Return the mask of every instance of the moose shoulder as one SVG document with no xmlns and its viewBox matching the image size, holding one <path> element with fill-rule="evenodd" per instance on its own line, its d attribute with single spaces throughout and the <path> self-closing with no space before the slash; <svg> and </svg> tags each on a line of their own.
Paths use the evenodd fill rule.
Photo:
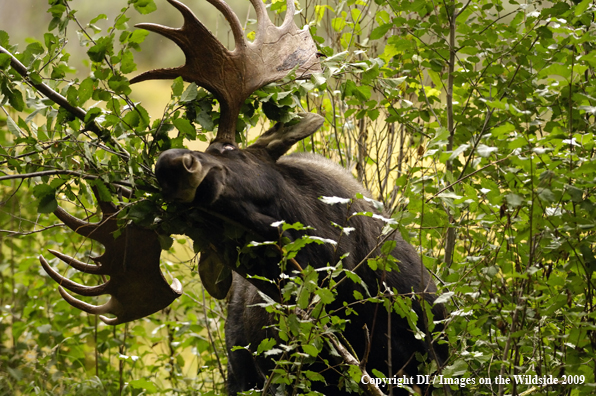
<svg viewBox="0 0 596 396">
<path fill-rule="evenodd" d="M 419 300 L 412 297 L 414 293 L 422 297 L 432 306 L 435 296 L 436 288 L 428 272 L 421 263 L 416 251 L 397 234 L 392 237 L 396 245 L 391 254 L 398 262 L 399 271 L 372 270 L 364 261 L 379 255 L 384 223 L 379 217 L 353 215 L 354 212 L 376 212 L 370 200 L 354 199 L 349 203 L 328 204 L 319 198 L 323 196 L 352 199 L 359 193 L 367 196 L 368 192 L 342 167 L 319 155 L 300 153 L 284 156 L 279 155 L 290 147 L 288 136 L 311 134 L 323 119 L 315 114 L 305 114 L 302 122 L 286 130 L 280 125 L 261 137 L 281 142 L 286 139 L 288 143 L 283 150 L 280 142 L 273 148 L 260 141 L 242 151 L 233 145 L 211 146 L 205 153 L 186 150 L 168 150 L 161 155 L 156 166 L 156 175 L 166 197 L 189 205 L 207 216 L 215 214 L 238 223 L 259 239 L 279 241 L 280 231 L 271 225 L 280 220 L 290 223 L 300 222 L 311 229 L 286 231 L 285 237 L 293 241 L 306 233 L 338 243 L 310 244 L 301 249 L 295 258 L 300 265 L 318 268 L 334 265 L 341 259 L 343 267 L 355 271 L 366 285 L 366 289 L 350 281 L 341 282 L 336 300 L 328 310 L 339 309 L 345 302 L 354 306 L 356 314 L 350 315 L 343 334 L 360 358 L 366 354 L 365 328 L 371 332 L 367 369 L 376 369 L 386 374 L 390 355 L 394 373 L 418 374 L 416 352 L 435 356 L 440 362 L 447 358 L 443 347 L 426 340 L 417 340 L 406 320 L 393 313 L 389 320 L 386 309 L 377 309 L 376 304 L 355 302 L 354 291 L 376 295 L 397 292 L 396 298 L 412 298 L 412 309 L 423 319 Z M 229 309 L 226 327 L 226 341 L 229 352 L 229 390 L 231 394 L 263 385 L 274 363 L 266 359 L 256 359 L 246 350 L 231 351 L 234 346 L 248 346 L 251 351 L 265 338 L 275 336 L 273 318 L 255 304 L 261 302 L 256 286 L 235 275 L 228 295 Z M 224 242 L 225 236 L 210 233 L 210 245 L 215 247 L 199 265 L 203 281 L 208 290 L 222 298 L 228 291 L 215 284 L 216 275 L 210 280 L 203 277 L 204 273 L 217 273 L 221 282 L 221 271 L 203 267 L 225 265 L 236 271 L 236 253 L 244 247 Z M 245 273 L 279 280 L 281 273 L 279 264 L 280 256 L 265 255 L 242 262 Z M 327 375 L 326 379 L 328 386 L 322 391 L 327 395 L 339 392 L 336 375 Z M 434 319 L 443 319 L 445 315 L 442 305 L 433 305 Z M 337 225 L 354 230 L 346 235 Z M 418 328 L 426 329 L 424 321 L 419 319 Z"/>
</svg>

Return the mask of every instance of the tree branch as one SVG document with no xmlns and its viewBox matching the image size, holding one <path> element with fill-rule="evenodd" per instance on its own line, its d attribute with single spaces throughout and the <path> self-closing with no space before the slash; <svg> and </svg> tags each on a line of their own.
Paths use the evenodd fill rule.
<svg viewBox="0 0 596 396">
<path fill-rule="evenodd" d="M 42 228 L 41 229 L 27 232 L 21 232 L 9 230 L 0 229 L 0 233 L 6 233 L 13 236 L 25 236 L 30 235 L 41 232 L 46 231 L 46 230 L 58 227 L 62 227 L 65 225 L 61 223 L 60 224 L 56 224 Z"/>
<path fill-rule="evenodd" d="M 2 176 L 0 177 L 0 181 L 16 179 L 25 179 L 29 178 L 45 176 L 60 175 L 64 174 L 67 175 L 78 176 L 84 179 L 89 180 L 93 180 L 101 178 L 96 175 L 92 175 L 80 172 L 68 170 L 47 170 L 49 171 L 44 171 L 22 174 L 17 174 Z M 133 188 L 132 184 L 124 181 L 114 181 L 110 183 L 112 184 L 125 187 Z M 131 194 L 130 191 L 124 190 L 123 193 L 129 198 Z"/>
<path fill-rule="evenodd" d="M 85 123 L 85 128 L 96 134 L 100 139 L 111 144 L 115 147 L 117 147 L 120 152 L 125 155 L 127 159 L 130 157 L 129 153 L 104 130 L 97 124 L 93 121 L 89 122 L 85 120 L 87 114 L 86 111 L 79 107 L 74 106 L 68 102 L 66 98 L 44 83 L 35 83 L 30 77 L 27 67 L 20 62 L 15 56 L 2 46 L 0 46 L 0 52 L 8 55 L 11 59 L 11 67 L 24 79 L 26 83 L 33 87 L 49 99 Z"/>
<path fill-rule="evenodd" d="M 47 170 L 49 171 L 44 171 L 22 174 L 17 174 L 2 176 L 0 177 L 0 181 L 16 179 L 24 179 L 36 177 L 56 175 L 64 174 L 69 175 L 79 176 L 85 179 L 97 179 L 99 176 L 91 175 L 75 171 L 67 170 Z"/>
</svg>

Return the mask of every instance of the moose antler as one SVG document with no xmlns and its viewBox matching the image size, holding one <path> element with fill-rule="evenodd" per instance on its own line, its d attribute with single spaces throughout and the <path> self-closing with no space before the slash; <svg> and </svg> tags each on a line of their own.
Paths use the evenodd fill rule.
<svg viewBox="0 0 596 396">
<path fill-rule="evenodd" d="M 91 287 L 85 286 L 72 281 L 57 273 L 41 255 L 40 261 L 47 274 L 61 285 L 59 290 L 63 298 L 74 307 L 92 314 L 114 314 L 115 318 L 100 317 L 106 324 L 115 325 L 147 316 L 167 307 L 182 294 L 182 288 L 180 283 L 175 277 L 172 286 L 168 285 L 159 267 L 161 249 L 157 235 L 154 231 L 130 224 L 123 228 L 119 236 L 113 237 L 118 228 L 115 216 L 117 209 L 113 204 L 102 202 L 98 199 L 102 214 L 101 222 L 95 224 L 86 222 L 72 216 L 60 207 L 53 212 L 57 217 L 76 233 L 99 242 L 105 246 L 104 255 L 92 258 L 98 265 L 90 265 L 56 251 L 49 250 L 52 254 L 79 271 L 96 275 L 107 275 L 111 278 L 102 285 Z M 73 297 L 65 291 L 63 287 L 82 296 L 97 296 L 110 293 L 111 297 L 108 302 L 100 306 L 91 305 Z"/>
<path fill-rule="evenodd" d="M 186 57 L 186 65 L 176 68 L 151 70 L 131 79 L 132 83 L 153 79 L 173 79 L 181 75 L 185 81 L 194 82 L 210 91 L 219 100 L 221 113 L 218 133 L 214 142 L 223 142 L 235 144 L 235 133 L 236 123 L 242 104 L 254 91 L 267 84 L 283 78 L 298 65 L 297 76 L 306 76 L 321 70 L 318 61 L 316 47 L 306 27 L 300 31 L 293 20 L 295 10 L 293 0 L 287 0 L 287 10 L 283 24 L 279 27 L 275 26 L 268 17 L 263 0 L 250 0 L 255 9 L 257 17 L 257 30 L 255 40 L 250 43 L 246 38 L 238 18 L 228 5 L 222 0 L 207 0 L 225 16 L 231 27 L 235 43 L 235 49 L 231 52 L 219 42 L 196 17 L 188 7 L 176 0 L 167 0 L 184 16 L 184 25 L 178 29 L 150 23 L 142 23 L 135 26 L 158 33 L 175 42 L 182 50 Z"/>
</svg>

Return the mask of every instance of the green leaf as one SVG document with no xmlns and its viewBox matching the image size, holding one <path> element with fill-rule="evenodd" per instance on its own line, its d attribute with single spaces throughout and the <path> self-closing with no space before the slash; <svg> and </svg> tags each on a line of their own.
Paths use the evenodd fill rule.
<svg viewBox="0 0 596 396">
<path fill-rule="evenodd" d="M 298 298 L 297 304 L 301 309 L 305 309 L 308 307 L 310 299 L 310 294 L 307 289 L 302 288 Z"/>
<path fill-rule="evenodd" d="M 97 107 L 94 107 L 90 109 L 86 113 L 84 121 L 86 123 L 88 123 L 92 121 L 97 117 L 103 113 L 102 109 Z"/>
<path fill-rule="evenodd" d="M 129 209 L 128 213 L 128 217 L 132 219 L 136 222 L 153 222 L 154 207 L 153 203 L 149 201 L 145 200 L 146 201 L 141 201 L 137 202 Z"/>
<path fill-rule="evenodd" d="M 128 383 L 134 388 L 139 389 L 144 389 L 151 393 L 154 393 L 158 391 L 157 387 L 154 384 L 154 383 L 142 378 L 140 379 L 132 380 Z"/>
<path fill-rule="evenodd" d="M 0 46 L 7 48 L 9 45 L 9 36 L 7 32 L 3 30 L 0 30 Z"/>
<path fill-rule="evenodd" d="M 373 110 L 369 110 L 367 113 L 368 118 L 369 118 L 374 121 L 378 118 L 380 114 L 379 110 L 375 109 L 371 109 Z"/>
<path fill-rule="evenodd" d="M 65 6 L 61 4 L 57 4 L 48 9 L 48 12 L 52 14 L 53 17 L 57 17 L 57 18 L 61 17 L 64 12 L 66 12 L 66 8 Z"/>
<path fill-rule="evenodd" d="M 212 118 L 207 112 L 203 111 L 202 111 L 197 114 L 195 121 L 199 123 L 201 127 L 207 131 L 211 131 L 213 130 L 215 126 Z"/>
<path fill-rule="evenodd" d="M 513 207 L 517 207 L 521 205 L 523 202 L 523 197 L 520 196 L 514 193 L 510 193 L 506 195 L 507 202 Z"/>
<path fill-rule="evenodd" d="M 6 118 L 8 129 L 15 137 L 22 137 L 23 135 L 22 131 L 10 116 L 11 115 L 7 115 L 7 120 Z"/>
<path fill-rule="evenodd" d="M 120 69 L 122 73 L 128 74 L 137 69 L 137 66 L 134 60 L 133 54 L 129 51 L 126 51 L 122 56 Z"/>
<path fill-rule="evenodd" d="M 467 144 L 462 144 L 454 150 L 451 154 L 449 158 L 449 160 L 452 160 L 456 158 L 461 154 L 465 152 L 469 147 L 469 145 Z"/>
<path fill-rule="evenodd" d="M 102 37 L 97 40 L 95 45 L 90 48 L 87 52 L 90 59 L 95 62 L 102 62 L 106 56 L 112 53 L 113 47 L 113 36 L 109 36 L 107 37 Z"/>
<path fill-rule="evenodd" d="M 465 361 L 461 359 L 457 359 L 454 363 L 450 365 L 443 369 L 443 375 L 446 377 L 458 377 L 462 376 L 468 372 L 468 365 Z"/>
<path fill-rule="evenodd" d="M 355 97 L 360 100 L 365 101 L 369 100 L 371 97 L 372 93 L 372 89 L 368 86 L 363 85 L 361 86 L 355 87 L 355 88 L 352 92 Z"/>
<path fill-rule="evenodd" d="M 93 24 L 94 24 L 100 20 L 106 20 L 108 19 L 106 14 L 99 14 L 98 16 L 94 18 L 88 23 Z"/>
<path fill-rule="evenodd" d="M 311 381 L 318 381 L 325 382 L 325 378 L 320 373 L 309 370 L 304 370 L 303 372 L 306 377 Z"/>
<path fill-rule="evenodd" d="M 80 84 L 78 94 L 79 99 L 78 102 L 80 106 L 83 106 L 92 96 L 94 88 L 94 81 L 89 77 L 85 78 Z"/>
<path fill-rule="evenodd" d="M 54 196 L 55 194 L 55 188 L 54 188 L 47 184 L 39 184 L 35 186 L 34 186 L 32 190 L 33 194 L 36 198 L 42 198 L 48 196 Z"/>
<path fill-rule="evenodd" d="M 515 126 L 509 123 L 505 123 L 505 124 L 499 126 L 492 129 L 491 131 L 491 135 L 496 138 L 498 139 L 502 138 L 515 130 Z"/>
<path fill-rule="evenodd" d="M 183 103 L 190 102 L 196 99 L 198 94 L 198 89 L 196 83 L 192 82 L 194 83 L 189 84 L 189 85 L 183 93 L 182 93 L 180 101 L 181 102 Z"/>
<path fill-rule="evenodd" d="M 332 303 L 335 299 L 334 293 L 329 290 L 330 289 L 321 288 L 315 291 L 315 293 L 320 297 L 322 303 L 327 304 L 328 304 Z"/>
<path fill-rule="evenodd" d="M 381 253 L 386 256 L 391 254 L 395 249 L 397 244 L 397 242 L 393 240 L 389 240 L 385 242 L 384 242 L 381 249 Z"/>
<path fill-rule="evenodd" d="M 128 37 L 127 41 L 130 43 L 139 44 L 143 42 L 150 32 L 144 29 L 137 29 Z"/>
<path fill-rule="evenodd" d="M 182 78 L 183 77 L 177 77 L 173 82 L 171 86 L 172 91 L 173 95 L 177 97 L 181 96 L 184 89 L 184 82 Z"/>
<path fill-rule="evenodd" d="M 571 200 L 574 202 L 579 203 L 583 201 L 583 196 L 584 192 L 583 190 L 576 187 L 570 185 L 566 185 L 566 189 L 567 193 L 571 196 Z"/>
<path fill-rule="evenodd" d="M 332 21 L 332 28 L 337 32 L 341 32 L 346 25 L 346 21 L 344 18 L 340 17 L 336 18 L 333 18 Z"/>
<path fill-rule="evenodd" d="M 70 85 L 67 90 L 67 100 L 71 105 L 76 106 L 78 105 L 78 91 L 74 85 Z"/>
<path fill-rule="evenodd" d="M 117 75 L 111 77 L 108 81 L 109 86 L 115 93 L 122 94 L 130 94 L 131 90 L 129 81 L 126 77 Z"/>
<path fill-rule="evenodd" d="M 173 246 L 174 240 L 171 236 L 168 235 L 158 234 L 158 239 L 162 250 L 168 250 Z"/>
<path fill-rule="evenodd" d="M 365 84 L 373 84 L 375 80 L 379 77 L 380 73 L 379 68 L 377 64 L 375 64 L 375 65 L 362 73 L 362 83 Z"/>
<path fill-rule="evenodd" d="M 11 63 L 11 59 L 10 55 L 2 53 L 0 53 L 0 70 L 5 70 L 9 67 Z"/>
<path fill-rule="evenodd" d="M 173 122 L 175 126 L 180 132 L 183 135 L 193 139 L 196 139 L 196 131 L 193 125 L 186 119 L 182 118 L 178 118 Z"/>
<path fill-rule="evenodd" d="M 257 349 L 257 354 L 260 354 L 267 351 L 271 349 L 275 346 L 277 342 L 274 338 L 264 338 L 260 343 Z"/>
<path fill-rule="evenodd" d="M 127 22 L 131 19 L 121 14 L 117 19 L 114 26 L 116 28 L 114 29 L 126 31 L 128 28 Z M 129 33 L 127 32 L 122 32 L 127 34 Z"/>
<path fill-rule="evenodd" d="M 141 14 L 148 14 L 155 11 L 157 8 L 153 0 L 132 0 L 134 8 Z"/>
<path fill-rule="evenodd" d="M 538 188 L 537 191 L 539 197 L 543 200 L 550 203 L 557 201 L 555 196 L 551 190 L 547 188 Z"/>
<path fill-rule="evenodd" d="M 25 107 L 25 103 L 23 99 L 22 93 L 17 89 L 13 90 L 8 90 L 8 88 L 5 92 L 3 89 L 3 91 L 8 97 L 10 105 L 16 110 L 19 111 L 23 111 Z"/>
<path fill-rule="evenodd" d="M 303 346 L 302 344 L 302 349 L 309 355 L 313 357 L 319 356 L 318 355 L 319 351 L 318 350 L 316 347 L 309 344 L 304 344 Z"/>
<path fill-rule="evenodd" d="M 577 16 L 579 16 L 584 13 L 593 2 L 593 0 L 583 0 L 582 2 L 578 4 L 575 8 L 574 13 Z"/>
<path fill-rule="evenodd" d="M 135 128 L 139 125 L 140 119 L 139 115 L 136 111 L 132 110 L 134 111 L 129 111 L 124 117 L 122 121 L 128 128 Z"/>
<path fill-rule="evenodd" d="M 376 40 L 381 38 L 385 36 L 385 35 L 394 25 L 391 23 L 387 23 L 377 27 L 371 32 L 370 37 L 371 40 Z"/>
<path fill-rule="evenodd" d="M 557 63 L 554 63 L 540 70 L 537 76 L 538 78 L 551 77 L 562 77 L 568 80 L 571 76 L 571 68 Z"/>
<path fill-rule="evenodd" d="M 40 199 L 38 204 L 38 208 L 37 209 L 38 213 L 51 213 L 57 209 L 58 205 L 54 195 L 47 195 Z"/>
<path fill-rule="evenodd" d="M 150 117 L 147 111 L 144 107 L 139 104 L 140 105 L 136 105 L 133 111 L 137 113 L 138 114 L 140 119 L 138 127 L 141 129 L 145 129 L 149 126 L 150 122 Z"/>
<path fill-rule="evenodd" d="M 92 181 L 90 181 L 89 184 L 94 187 L 97 192 L 98 192 L 99 198 L 102 202 L 111 202 L 111 193 L 109 189 L 104 183 L 102 180 L 98 179 Z"/>
</svg>

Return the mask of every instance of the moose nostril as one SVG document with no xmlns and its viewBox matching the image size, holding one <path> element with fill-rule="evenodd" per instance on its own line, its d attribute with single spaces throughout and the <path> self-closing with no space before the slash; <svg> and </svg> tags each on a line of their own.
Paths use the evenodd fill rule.
<svg viewBox="0 0 596 396">
<path fill-rule="evenodd" d="M 182 159 L 182 163 L 185 169 L 190 173 L 194 173 L 199 165 L 200 165 L 196 159 L 191 155 L 189 154 L 185 154 Z"/>
<path fill-rule="evenodd" d="M 182 160 L 184 167 L 188 169 L 188 168 L 192 166 L 192 158 L 190 155 L 186 154 L 185 154 L 182 159 Z"/>
</svg>

